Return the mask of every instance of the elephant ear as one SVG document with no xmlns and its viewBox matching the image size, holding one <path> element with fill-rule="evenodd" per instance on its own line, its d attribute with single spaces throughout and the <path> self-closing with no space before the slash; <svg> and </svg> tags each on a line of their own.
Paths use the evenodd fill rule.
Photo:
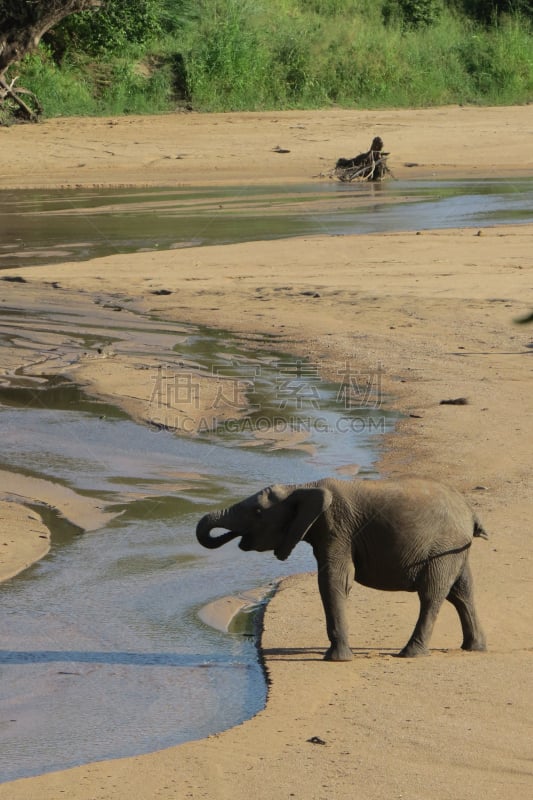
<svg viewBox="0 0 533 800">
<path fill-rule="evenodd" d="M 294 507 L 294 514 L 281 545 L 273 551 L 278 560 L 286 560 L 294 548 L 305 536 L 318 517 L 327 510 L 333 499 L 332 493 L 328 489 L 320 488 L 303 488 L 294 490 L 285 502 Z"/>
</svg>

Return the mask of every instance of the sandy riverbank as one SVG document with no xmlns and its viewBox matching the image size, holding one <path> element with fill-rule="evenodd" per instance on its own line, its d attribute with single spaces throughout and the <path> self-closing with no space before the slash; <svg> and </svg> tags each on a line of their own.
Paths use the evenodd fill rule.
<svg viewBox="0 0 533 800">
<path fill-rule="evenodd" d="M 415 472 L 444 479 L 466 493 L 492 535 L 489 543 L 475 542 L 472 555 L 479 610 L 490 643 L 487 655 L 461 653 L 459 626 L 451 610 L 443 610 L 436 627 L 431 658 L 403 661 L 391 656 L 405 642 L 417 612 L 412 596 L 395 596 L 354 587 L 350 608 L 354 662 L 335 665 L 320 660 L 327 641 L 314 576 L 290 578 L 268 607 L 262 644 L 271 683 L 268 705 L 255 719 L 223 734 L 150 755 L 82 767 L 0 786 L 0 800 L 55 800 L 66 793 L 76 800 L 148 798 L 334 798 L 471 800 L 486 797 L 530 798 L 533 787 L 531 764 L 533 693 L 531 683 L 531 471 L 531 328 L 513 322 L 533 306 L 532 277 L 533 225 L 475 230 L 350 237 L 315 237 L 103 258 L 91 262 L 14 270 L 2 274 L 23 275 L 27 283 L 2 283 L 3 306 L 31 311 L 38 305 L 57 304 L 85 310 L 127 300 L 133 311 L 154 311 L 168 321 L 196 322 L 237 331 L 281 335 L 280 347 L 312 357 L 329 376 L 350 359 L 365 369 L 381 369 L 384 393 L 406 415 L 382 451 L 382 473 Z M 379 133 L 391 151 L 391 166 L 398 177 L 462 174 L 518 176 L 528 169 L 533 109 L 525 107 L 505 109 L 456 108 L 385 112 L 320 112 L 202 116 L 197 114 L 121 120 L 55 120 L 38 127 L 0 129 L 4 162 L 2 186 L 185 184 L 298 181 L 328 170 L 339 155 L 354 155 Z M 42 332 L 34 348 L 1 350 L 0 366 L 5 376 L 20 363 L 49 362 L 71 347 L 61 366 L 103 396 L 124 395 L 134 370 L 140 383 L 128 411 L 135 416 L 146 401 L 146 378 L 129 363 L 128 347 L 108 358 L 84 360 L 63 331 Z M 21 517 L 9 539 L 20 541 L 28 527 Z M 442 399 L 468 397 L 465 406 L 439 405 Z M 149 291 L 148 283 L 172 292 L 158 297 Z M 318 736 L 325 745 L 307 741 Z"/>
</svg>

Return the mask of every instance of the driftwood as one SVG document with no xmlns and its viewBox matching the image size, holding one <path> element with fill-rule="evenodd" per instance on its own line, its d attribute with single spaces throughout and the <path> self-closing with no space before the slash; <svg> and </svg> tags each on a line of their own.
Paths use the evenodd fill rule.
<svg viewBox="0 0 533 800">
<path fill-rule="evenodd" d="M 14 108 L 14 115 L 22 118 L 28 121 L 36 122 L 42 113 L 43 109 L 34 93 L 26 89 L 19 87 L 15 88 L 16 77 L 9 84 L 0 76 L 0 107 L 5 104 L 11 104 Z M 29 102 L 35 107 L 30 107 Z M 20 96 L 23 95 L 25 99 Z"/>
<path fill-rule="evenodd" d="M 381 181 L 392 174 L 387 164 L 387 159 L 390 154 L 383 151 L 383 140 L 379 137 L 375 137 L 373 140 L 369 150 L 354 157 L 349 159 L 343 158 L 339 158 L 336 163 L 335 167 L 330 174 L 330 177 L 334 177 L 343 182 L 350 182 L 354 180 L 365 181 Z"/>
</svg>

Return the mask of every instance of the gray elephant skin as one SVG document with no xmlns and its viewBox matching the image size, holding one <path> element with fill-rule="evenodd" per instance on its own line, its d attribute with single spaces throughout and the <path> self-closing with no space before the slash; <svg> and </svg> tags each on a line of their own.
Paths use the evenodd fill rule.
<svg viewBox="0 0 533 800">
<path fill-rule="evenodd" d="M 489 538 L 461 493 L 434 481 L 412 478 L 393 480 L 342 480 L 327 478 L 303 485 L 272 485 L 230 507 L 206 514 L 197 525 L 197 539 L 206 548 L 217 548 L 239 536 L 242 551 L 273 551 L 278 559 L 285 561 L 300 540 L 310 543 L 317 561 L 319 589 L 324 609 L 330 646 L 325 655 L 327 661 L 349 661 L 353 656 L 348 641 L 346 602 L 353 581 L 379 590 L 418 592 L 421 610 L 412 635 L 399 655 L 407 657 L 425 655 L 437 615 L 444 601 L 448 600 L 458 612 L 463 634 L 462 649 L 485 651 L 485 638 L 475 610 L 469 552 L 474 537 Z M 211 530 L 223 527 L 227 531 L 214 537 Z"/>
</svg>

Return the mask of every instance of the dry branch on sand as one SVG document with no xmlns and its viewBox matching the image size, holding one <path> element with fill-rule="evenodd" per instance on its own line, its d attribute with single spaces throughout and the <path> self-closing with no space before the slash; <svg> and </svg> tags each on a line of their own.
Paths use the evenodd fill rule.
<svg viewBox="0 0 533 800">
<path fill-rule="evenodd" d="M 388 176 L 393 177 L 387 164 L 388 153 L 383 152 L 383 140 L 379 137 L 375 137 L 372 142 L 369 150 L 354 157 L 349 159 L 343 158 L 339 158 L 336 163 L 334 170 L 330 173 L 330 177 L 335 177 L 343 182 L 351 182 L 354 180 L 375 182 L 384 180 Z"/>
</svg>

